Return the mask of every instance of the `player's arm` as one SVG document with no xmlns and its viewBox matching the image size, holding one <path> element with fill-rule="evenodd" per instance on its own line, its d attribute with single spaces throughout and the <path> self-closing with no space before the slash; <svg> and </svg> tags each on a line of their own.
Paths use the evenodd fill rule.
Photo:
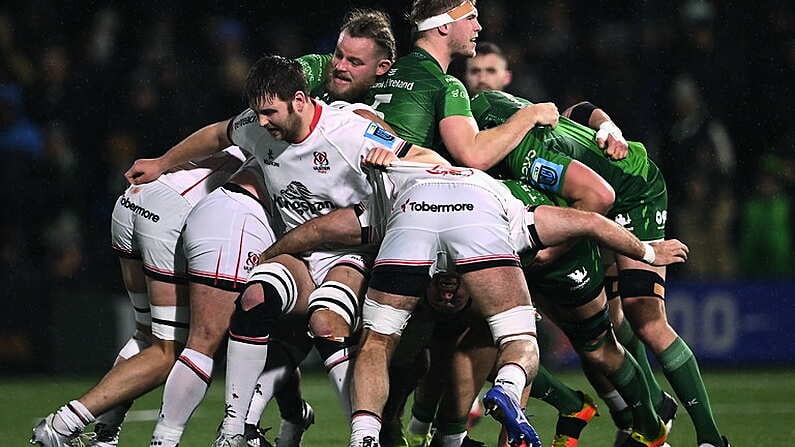
<svg viewBox="0 0 795 447">
<path fill-rule="evenodd" d="M 597 213 L 604 214 L 611 208 L 615 200 L 615 192 L 611 185 L 603 178 L 587 166 L 576 160 L 572 160 L 567 168 L 565 177 L 559 193 L 563 197 L 569 202 L 572 207 L 585 211 L 592 211 Z"/>
<path fill-rule="evenodd" d="M 596 213 L 580 211 L 575 209 L 550 206 L 538 206 L 534 212 L 534 225 L 538 240 L 541 246 L 552 246 L 564 243 L 575 238 L 588 237 L 595 239 L 601 244 L 615 251 L 631 258 L 659 266 L 685 262 L 688 256 L 689 248 L 678 240 L 667 240 L 657 243 L 646 244 L 640 241 L 635 235 L 616 223 Z"/>
<path fill-rule="evenodd" d="M 232 145 L 227 130 L 230 120 L 225 120 L 207 126 L 195 132 L 174 146 L 161 156 L 153 159 L 137 159 L 124 175 L 131 184 L 141 184 L 150 182 L 158 178 L 161 174 L 169 169 L 191 160 L 201 159 Z"/>
<path fill-rule="evenodd" d="M 363 232 L 366 236 L 367 230 L 362 228 L 359 220 L 360 210 L 357 206 L 333 210 L 328 214 L 311 219 L 286 233 L 261 254 L 261 259 L 268 259 L 283 254 L 297 255 L 306 252 L 329 246 L 354 246 L 362 244 Z"/>
<path fill-rule="evenodd" d="M 478 132 L 477 124 L 472 116 L 458 115 L 445 117 L 439 123 L 439 129 L 442 140 L 449 153 L 460 164 L 482 170 L 487 170 L 493 167 L 509 154 L 522 140 L 530 129 L 537 125 L 557 125 L 559 114 L 556 106 L 552 103 L 541 103 L 524 107 L 511 116 L 507 121 L 496 127 Z"/>
<path fill-rule="evenodd" d="M 599 108 L 587 101 L 583 101 L 570 107 L 563 112 L 564 116 L 574 121 L 587 126 L 597 131 L 596 138 L 597 143 L 611 159 L 618 160 L 625 158 L 628 153 L 628 146 L 619 127 L 613 121 L 603 109 Z"/>
</svg>

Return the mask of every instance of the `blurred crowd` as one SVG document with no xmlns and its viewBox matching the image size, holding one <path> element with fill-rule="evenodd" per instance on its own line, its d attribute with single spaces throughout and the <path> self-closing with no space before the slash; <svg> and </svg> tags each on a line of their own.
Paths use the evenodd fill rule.
<svg viewBox="0 0 795 447">
<path fill-rule="evenodd" d="M 118 268 L 109 245 L 109 220 L 114 201 L 127 185 L 122 175 L 134 158 L 156 156 L 202 125 L 232 116 L 244 107 L 240 93 L 249 65 L 265 52 L 289 56 L 332 51 L 341 17 L 348 7 L 378 7 L 390 13 L 403 54 L 410 48 L 409 24 L 403 19 L 410 0 L 325 2 L 257 1 L 230 5 L 204 1 L 120 2 L 33 0 L 0 6 L 0 150 L 3 181 L 0 250 L 6 311 L 0 324 L 0 354 L 29 349 L 13 335 L 52 309 L 52 303 L 83 293 L 99 296 L 120 291 Z M 561 110 L 584 98 L 606 109 L 629 139 L 644 141 L 665 175 L 669 186 L 668 234 L 688 242 L 692 259 L 672 276 L 702 280 L 793 277 L 792 225 L 795 178 L 795 126 L 791 96 L 795 91 L 795 9 L 790 2 L 759 0 L 752 7 L 738 2 L 710 2 L 705 0 L 588 2 L 581 0 L 536 1 L 484 0 L 480 2 L 481 39 L 499 44 L 509 57 L 514 80 L 508 90 L 532 100 L 554 100 Z M 46 327 L 33 333 L 46 338 Z"/>
</svg>

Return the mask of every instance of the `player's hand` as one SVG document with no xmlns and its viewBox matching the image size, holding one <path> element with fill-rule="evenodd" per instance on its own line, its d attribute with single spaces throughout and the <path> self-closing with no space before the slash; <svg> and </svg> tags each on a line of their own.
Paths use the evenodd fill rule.
<svg viewBox="0 0 795 447">
<path fill-rule="evenodd" d="M 538 251 L 529 266 L 532 269 L 539 269 L 547 266 L 554 262 L 570 250 L 571 246 L 570 244 L 563 244 L 545 248 Z"/>
<path fill-rule="evenodd" d="M 560 115 L 557 106 L 551 102 L 544 103 L 540 103 L 527 106 L 526 109 L 530 110 L 534 115 L 535 125 L 542 125 L 549 126 L 553 128 L 557 126 Z"/>
<path fill-rule="evenodd" d="M 384 148 L 380 147 L 374 147 L 369 151 L 364 160 L 365 163 L 375 166 L 379 168 L 385 168 L 391 165 L 392 162 L 397 160 L 397 156 L 392 152 Z"/>
<path fill-rule="evenodd" d="M 158 158 L 153 159 L 137 159 L 130 168 L 125 172 L 124 176 L 130 184 L 137 185 L 150 182 L 158 178 L 164 171 L 161 160 Z"/>
<path fill-rule="evenodd" d="M 604 150 L 606 155 L 613 160 L 623 160 L 628 154 L 628 145 L 620 129 L 611 121 L 605 121 L 600 126 L 595 136 L 598 146 Z"/>
<path fill-rule="evenodd" d="M 667 265 L 686 262 L 689 252 L 689 248 L 683 243 L 675 239 L 665 240 L 660 242 L 650 243 L 655 253 L 655 259 L 652 265 L 659 266 L 665 266 Z"/>
</svg>

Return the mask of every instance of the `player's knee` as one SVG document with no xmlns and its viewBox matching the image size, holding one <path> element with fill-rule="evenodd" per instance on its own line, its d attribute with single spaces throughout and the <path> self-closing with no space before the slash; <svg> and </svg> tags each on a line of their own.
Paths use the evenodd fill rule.
<svg viewBox="0 0 795 447">
<path fill-rule="evenodd" d="M 531 343 L 533 345 L 537 345 L 536 334 L 536 309 L 532 306 L 517 306 L 508 310 L 496 314 L 487 318 L 487 322 L 491 331 L 494 342 L 497 346 L 501 347 L 509 342 L 518 341 L 523 341 Z"/>
<path fill-rule="evenodd" d="M 177 342 L 184 345 L 187 339 L 188 333 L 190 314 L 189 306 L 157 306 L 151 305 L 152 334 L 154 341 Z"/>
<path fill-rule="evenodd" d="M 662 299 L 665 297 L 665 281 L 660 275 L 653 271 L 637 269 L 628 269 L 619 272 L 619 286 L 618 288 L 620 296 L 624 299 L 638 297 L 656 297 Z"/>
<path fill-rule="evenodd" d="M 673 328 L 668 323 L 664 318 L 658 318 L 654 319 L 644 319 L 641 321 L 633 321 L 632 326 L 637 336 L 646 344 L 655 345 L 654 341 L 663 338 L 668 338 L 670 334 L 674 332 Z"/>
<path fill-rule="evenodd" d="M 603 361 L 602 357 L 606 353 L 605 346 L 613 339 L 609 336 L 612 326 L 606 306 L 594 315 L 584 320 L 577 322 L 563 322 L 559 325 L 568 338 L 575 350 L 585 357 L 597 363 Z"/>
<path fill-rule="evenodd" d="M 235 310 L 230 321 L 229 333 L 231 338 L 256 339 L 262 339 L 268 337 L 275 321 L 282 316 L 282 302 L 277 299 L 266 299 L 253 307 L 247 308 L 242 305 L 242 297 L 246 292 L 244 291 L 240 298 L 235 302 Z M 263 288 L 262 284 L 248 284 L 246 288 Z"/>
<path fill-rule="evenodd" d="M 359 323 L 361 313 L 357 295 L 350 287 L 343 283 L 335 281 L 327 281 L 311 293 L 308 298 L 308 313 L 310 317 L 310 324 L 313 334 L 320 337 L 335 336 L 345 336 L 356 330 Z"/>
<path fill-rule="evenodd" d="M 406 326 L 411 315 L 411 311 L 408 310 L 398 309 L 388 305 L 379 303 L 369 298 L 365 298 L 362 315 L 363 327 L 379 334 L 388 336 L 395 335 L 401 335 Z"/>
<path fill-rule="evenodd" d="M 243 309 L 250 309 L 261 303 L 269 301 L 277 301 L 283 314 L 289 313 L 295 306 L 298 296 L 298 288 L 293 276 L 286 267 L 278 263 L 267 263 L 258 265 L 252 269 L 245 287 L 238 300 L 239 306 Z M 275 304 L 269 302 L 269 306 Z"/>
<path fill-rule="evenodd" d="M 129 339 L 118 353 L 118 357 L 126 360 L 138 354 L 145 349 L 152 345 L 148 337 L 141 336 L 141 334 L 137 333 Z"/>
</svg>

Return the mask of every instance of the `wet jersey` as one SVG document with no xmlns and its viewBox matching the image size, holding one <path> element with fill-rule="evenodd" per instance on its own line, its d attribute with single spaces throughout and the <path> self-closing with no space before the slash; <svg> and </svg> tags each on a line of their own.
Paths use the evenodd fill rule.
<svg viewBox="0 0 795 447">
<path fill-rule="evenodd" d="M 372 147 L 380 146 L 393 151 L 399 156 L 403 156 L 411 145 L 372 122 L 348 111 L 330 107 L 321 102 L 315 102 L 315 116 L 310 125 L 310 133 L 304 140 L 292 144 L 274 139 L 269 132 L 258 124 L 257 116 L 253 110 L 247 110 L 230 121 L 228 132 L 230 140 L 236 142 L 243 149 L 255 155 L 263 171 L 266 186 L 288 230 L 315 217 L 325 214 L 336 208 L 352 206 L 366 200 L 373 192 L 361 168 L 361 160 Z"/>
<path fill-rule="evenodd" d="M 557 128 L 537 127 L 531 130 L 514 150 L 500 164 L 494 174 L 524 181 L 542 189 L 556 193 L 560 191 L 567 167 L 573 158 L 591 168 L 606 180 L 616 191 L 616 202 L 613 209 L 623 209 L 627 203 L 635 203 L 648 187 L 651 176 L 656 176 L 658 171 L 649 160 L 644 145 L 638 142 L 629 142 L 629 154 L 624 160 L 611 161 L 596 144 L 595 131 L 561 116 Z M 472 110 L 479 127 L 483 129 L 495 127 L 503 123 L 518 110 L 533 103 L 500 91 L 488 91 L 477 94 L 472 101 Z"/>
<path fill-rule="evenodd" d="M 414 144 L 434 149 L 449 159 L 449 155 L 444 148 L 438 129 L 439 121 L 450 116 L 472 116 L 467 90 L 461 82 L 453 76 L 445 74 L 437 61 L 421 48 L 414 48 L 411 53 L 399 59 L 387 73 L 372 86 L 364 103 L 370 104 L 379 112 L 383 113 L 385 120 L 401 138 Z"/>
</svg>

